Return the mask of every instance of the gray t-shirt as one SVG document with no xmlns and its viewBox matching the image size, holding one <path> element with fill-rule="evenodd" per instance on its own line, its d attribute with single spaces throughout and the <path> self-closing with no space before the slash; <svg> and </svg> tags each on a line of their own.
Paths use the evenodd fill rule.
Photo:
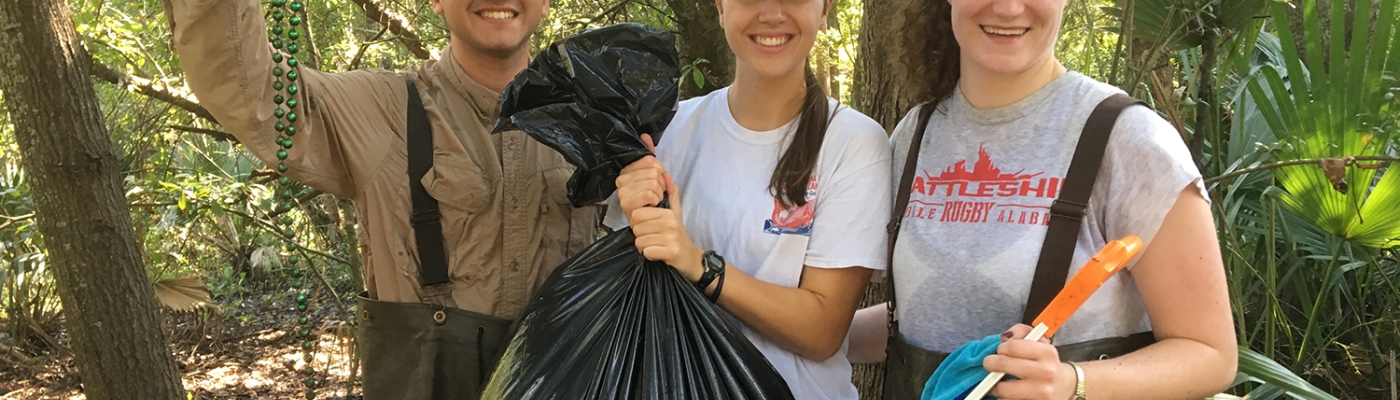
<svg viewBox="0 0 1400 400">
<path fill-rule="evenodd" d="M 1045 234 L 1049 207 L 1058 194 L 1086 119 L 1100 101 L 1121 90 L 1070 71 L 1027 98 L 1001 109 L 979 110 L 970 106 L 960 92 L 940 104 L 930 121 L 919 156 L 911 196 L 893 258 L 900 331 L 911 343 L 927 349 L 950 352 L 963 343 L 1001 332 L 1020 322 Z M 1070 277 L 1108 241 L 1135 234 L 1148 246 L 1181 191 L 1193 185 L 1206 197 L 1201 177 L 1176 129 L 1149 108 L 1137 106 L 1126 109 L 1115 125 L 1076 246 Z M 1144 306 L 1130 275 L 1132 264 L 1104 284 L 1056 334 L 1059 345 L 1150 330 Z M 898 186 L 918 112 L 916 108 L 901 121 L 891 137 L 893 186 Z"/>
</svg>

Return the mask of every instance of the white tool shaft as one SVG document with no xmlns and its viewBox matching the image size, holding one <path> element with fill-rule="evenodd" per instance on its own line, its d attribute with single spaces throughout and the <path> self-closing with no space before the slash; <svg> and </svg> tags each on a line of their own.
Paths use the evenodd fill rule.
<svg viewBox="0 0 1400 400">
<path fill-rule="evenodd" d="M 1005 373 L 997 372 L 993 372 L 983 379 L 965 399 L 968 400 L 982 400 L 990 391 L 1005 375 Z M 1038 341 L 1043 338 L 1044 334 L 1049 330 L 1048 326 L 1042 323 L 1037 325 L 1027 336 L 1024 340 Z"/>
</svg>

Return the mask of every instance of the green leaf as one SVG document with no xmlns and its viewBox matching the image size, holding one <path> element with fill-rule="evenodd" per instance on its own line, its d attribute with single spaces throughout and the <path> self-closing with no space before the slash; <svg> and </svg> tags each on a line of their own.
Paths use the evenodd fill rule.
<svg viewBox="0 0 1400 400">
<path fill-rule="evenodd" d="M 1268 385 L 1275 386 L 1286 391 L 1295 398 L 1306 400 L 1337 400 L 1337 398 L 1312 385 L 1289 370 L 1276 362 L 1242 345 L 1239 349 L 1239 372 L 1246 374 Z M 1251 399 L 1256 398 L 1251 395 Z"/>
<path fill-rule="evenodd" d="M 187 205 L 187 201 L 185 196 L 181 195 L 183 196 L 178 196 L 177 204 L 177 208 L 182 211 L 186 209 Z"/>
<path fill-rule="evenodd" d="M 692 70 L 692 76 L 697 87 L 700 88 L 704 88 L 704 77 L 700 70 L 697 68 Z"/>
<path fill-rule="evenodd" d="M 1373 28 L 1366 19 L 1357 19 L 1351 38 L 1347 39 L 1340 7 L 1334 7 L 1328 37 L 1321 36 L 1318 0 L 1304 0 L 1301 5 L 1304 12 L 1304 32 L 1293 32 L 1286 23 L 1275 23 L 1283 60 L 1266 60 L 1253 70 L 1246 87 L 1255 107 L 1243 111 L 1256 110 L 1279 141 L 1271 156 L 1278 161 L 1387 155 L 1385 146 L 1375 145 L 1391 141 L 1392 131 L 1361 124 L 1367 120 L 1390 114 L 1388 102 L 1382 100 L 1385 93 L 1400 88 L 1400 84 L 1385 79 L 1385 71 L 1395 68 L 1395 55 L 1400 53 L 1400 41 L 1393 40 L 1395 0 L 1363 1 L 1357 4 L 1358 12 L 1368 13 L 1372 6 L 1378 7 L 1381 15 Z M 1383 249 L 1400 245 L 1400 186 L 1400 174 L 1386 174 L 1377 180 L 1377 170 L 1346 167 L 1344 180 L 1346 193 L 1337 190 L 1317 163 L 1272 169 L 1272 173 L 1286 193 L 1278 196 L 1285 208 L 1330 234 L 1363 246 Z M 1272 8 L 1274 21 L 1286 21 L 1289 5 L 1274 1 Z M 1319 65 L 1324 61 L 1330 62 L 1329 68 L 1309 70 L 1305 65 Z M 1257 40 L 1268 46 L 1269 35 L 1261 34 Z M 1325 54 L 1321 49 L 1323 43 L 1331 43 L 1331 50 Z M 1299 41 L 1303 44 L 1302 58 L 1297 50 Z"/>
</svg>

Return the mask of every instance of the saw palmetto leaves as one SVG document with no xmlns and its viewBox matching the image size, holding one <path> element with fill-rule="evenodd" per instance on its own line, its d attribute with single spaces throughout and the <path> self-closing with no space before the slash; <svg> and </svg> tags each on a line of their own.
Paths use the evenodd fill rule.
<svg viewBox="0 0 1400 400">
<path fill-rule="evenodd" d="M 1131 29 L 1131 38 L 1155 44 L 1164 44 L 1165 49 L 1178 50 L 1202 45 L 1205 29 L 1210 29 L 1205 20 L 1219 16 L 1219 28 L 1236 32 L 1245 30 L 1252 25 L 1254 17 L 1262 11 L 1269 0 L 1114 0 L 1114 5 L 1104 9 L 1107 14 L 1122 19 L 1124 9 L 1131 8 L 1132 18 L 1131 24 L 1124 24 Z"/>
<path fill-rule="evenodd" d="M 206 308 L 218 312 L 220 308 L 212 302 L 210 293 L 200 277 L 181 277 L 160 280 L 153 284 L 156 298 L 161 305 L 176 311 L 191 311 L 201 308 Z"/>
<path fill-rule="evenodd" d="M 1374 6 L 1379 14 L 1373 26 L 1363 18 L 1357 18 L 1349 39 L 1346 35 L 1344 11 L 1340 6 L 1331 7 L 1329 36 L 1322 37 L 1316 0 L 1303 0 L 1304 32 L 1292 32 L 1286 21 L 1286 3 L 1274 2 L 1270 5 L 1284 56 L 1283 70 L 1276 65 L 1262 65 L 1254 72 L 1264 79 L 1251 80 L 1247 89 L 1279 142 L 1272 155 L 1277 161 L 1387 155 L 1394 151 L 1387 147 L 1396 130 L 1394 120 L 1396 92 L 1400 90 L 1394 71 L 1400 67 L 1400 40 L 1395 31 L 1396 0 L 1358 1 L 1356 15 L 1368 15 Z M 1383 173 L 1377 180 L 1380 170 L 1357 168 L 1354 163 L 1342 169 L 1342 174 L 1329 181 L 1328 170 L 1338 175 L 1337 160 L 1324 163 L 1282 167 L 1273 170 L 1283 191 L 1275 191 L 1285 208 L 1309 220 L 1326 232 L 1364 246 L 1386 248 L 1400 244 L 1400 174 Z M 1297 41 L 1305 43 L 1306 54 L 1298 54 Z M 1331 43 L 1329 51 L 1323 55 L 1321 42 Z"/>
</svg>

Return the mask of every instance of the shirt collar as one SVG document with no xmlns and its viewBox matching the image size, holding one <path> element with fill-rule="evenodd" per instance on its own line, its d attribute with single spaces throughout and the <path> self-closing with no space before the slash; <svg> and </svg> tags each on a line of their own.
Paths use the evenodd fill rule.
<svg viewBox="0 0 1400 400">
<path fill-rule="evenodd" d="M 495 118 L 499 115 L 501 95 L 482 85 L 473 80 L 458 63 L 449 46 L 442 52 L 443 56 L 436 64 L 437 72 L 446 77 L 456 91 L 468 100 L 480 117 L 489 121 L 488 125 L 494 123 Z"/>
</svg>

